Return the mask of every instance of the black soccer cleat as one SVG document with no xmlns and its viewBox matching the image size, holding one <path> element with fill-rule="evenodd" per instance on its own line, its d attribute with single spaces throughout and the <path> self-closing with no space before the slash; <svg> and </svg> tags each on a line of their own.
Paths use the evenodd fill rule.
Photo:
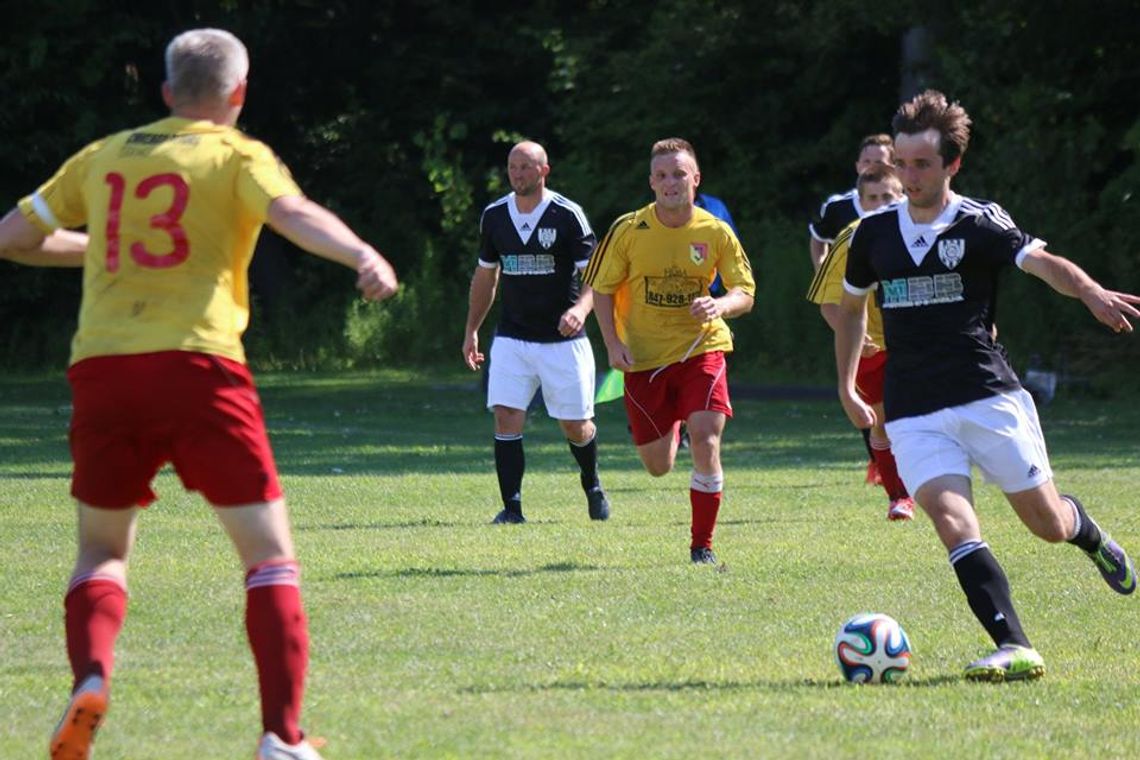
<svg viewBox="0 0 1140 760">
<path fill-rule="evenodd" d="M 717 558 L 711 548 L 705 547 L 691 549 L 691 560 L 693 564 L 717 564 Z"/>
<path fill-rule="evenodd" d="M 506 509 L 502 509 L 491 522 L 495 525 L 508 524 L 522 524 L 527 521 L 521 512 L 510 511 Z"/>
<path fill-rule="evenodd" d="M 604 521 L 608 519 L 610 515 L 610 506 L 607 496 L 602 488 L 598 486 L 586 492 L 589 516 L 591 520 L 600 521 Z"/>
</svg>

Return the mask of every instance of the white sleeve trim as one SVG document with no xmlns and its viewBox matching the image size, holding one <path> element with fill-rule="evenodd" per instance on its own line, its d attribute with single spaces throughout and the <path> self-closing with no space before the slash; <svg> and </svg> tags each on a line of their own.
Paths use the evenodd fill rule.
<svg viewBox="0 0 1140 760">
<path fill-rule="evenodd" d="M 810 236 L 816 241 L 822 243 L 830 244 L 834 241 L 831 239 L 824 238 L 817 234 L 814 228 L 814 224 L 809 224 L 808 227 Z"/>
<path fill-rule="evenodd" d="M 489 262 L 479 259 L 477 265 L 483 268 L 494 269 L 499 267 L 499 262 Z"/>
<path fill-rule="evenodd" d="M 47 225 L 54 230 L 63 226 L 55 216 L 42 196 L 38 192 L 33 194 L 31 200 L 33 209 L 37 216 Z"/>
<path fill-rule="evenodd" d="M 588 265 L 590 260 L 588 258 L 577 261 L 575 261 L 575 265 L 576 269 L 580 271 L 585 269 Z"/>
<path fill-rule="evenodd" d="M 1015 258 L 1015 263 L 1019 269 L 1024 269 L 1023 265 L 1023 261 L 1026 255 L 1031 252 L 1043 249 L 1047 245 L 1046 241 L 1042 240 L 1038 238 L 1034 238 L 1031 242 L 1025 245 L 1017 254 Z"/>
<path fill-rule="evenodd" d="M 870 286 L 866 288 L 859 288 L 852 285 L 845 279 L 843 281 L 843 286 L 845 291 L 855 296 L 864 296 L 866 295 L 877 287 L 877 283 L 874 283 Z"/>
</svg>

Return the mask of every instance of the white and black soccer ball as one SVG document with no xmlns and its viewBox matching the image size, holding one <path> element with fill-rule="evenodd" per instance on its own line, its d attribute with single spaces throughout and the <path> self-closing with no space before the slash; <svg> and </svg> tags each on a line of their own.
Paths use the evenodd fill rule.
<svg viewBox="0 0 1140 760">
<path fill-rule="evenodd" d="M 909 669 L 911 653 L 908 637 L 899 623 L 889 615 L 878 613 L 860 613 L 843 623 L 835 637 L 834 653 L 840 672 L 846 681 L 854 683 L 889 683 L 901 679 Z"/>
</svg>

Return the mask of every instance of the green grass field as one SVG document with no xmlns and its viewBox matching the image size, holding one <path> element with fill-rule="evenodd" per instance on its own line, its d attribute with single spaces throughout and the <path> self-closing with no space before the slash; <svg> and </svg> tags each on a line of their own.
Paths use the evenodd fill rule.
<svg viewBox="0 0 1140 760">
<path fill-rule="evenodd" d="M 491 452 L 491 422 L 469 377 L 434 381 L 391 373 L 337 376 L 283 375 L 261 377 L 265 407 L 293 515 L 313 644 L 305 727 L 327 739 L 327 758 L 839 758 L 843 757 L 1132 758 L 1140 756 L 1140 598 L 1113 595 L 1080 551 L 1034 540 L 991 486 L 977 488 L 985 536 L 1008 572 L 1024 625 L 1049 666 L 1047 677 L 1032 684 L 982 685 L 960 681 L 961 667 L 991 647 L 968 608 L 928 521 L 888 525 L 881 493 L 862 484 L 862 445 L 834 401 L 740 401 L 725 438 L 726 498 L 715 545 L 724 565 L 695 567 L 688 562 L 688 463 L 660 480 L 642 473 L 617 403 L 600 408 L 603 476 L 615 510 L 609 523 L 591 524 L 569 452 L 546 414 L 532 415 L 526 435 L 525 526 L 489 526 L 498 504 Z M 98 760 L 249 758 L 259 732 L 255 677 L 244 637 L 242 571 L 208 508 L 165 471 L 156 481 L 161 500 L 143 516 L 132 562 L 130 614 L 119 642 L 112 709 L 98 739 Z M 60 377 L 0 381 L 0 758 L 41 758 L 71 682 L 63 645 L 62 596 L 73 559 L 74 515 L 68 494 L 67 387 Z M 1059 402 L 1042 412 L 1060 486 L 1077 493 L 1120 542 L 1140 554 L 1140 522 L 1133 490 L 1140 481 L 1139 408 L 1134 402 Z M 911 671 L 902 685 L 854 687 L 841 683 L 830 649 L 835 631 L 846 617 L 866 609 L 890 613 L 904 624 L 914 649 Z"/>
</svg>

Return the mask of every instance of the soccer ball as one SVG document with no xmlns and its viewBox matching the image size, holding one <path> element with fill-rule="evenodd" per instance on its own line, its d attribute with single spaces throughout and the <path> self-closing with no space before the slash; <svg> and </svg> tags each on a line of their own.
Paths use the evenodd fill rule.
<svg viewBox="0 0 1140 760">
<path fill-rule="evenodd" d="M 897 681 L 905 675 L 910 663 L 910 644 L 906 634 L 898 622 L 888 615 L 877 613 L 862 613 L 849 619 L 840 628 L 834 641 L 834 652 L 840 672 L 846 681 L 854 683 L 876 683 Z"/>
</svg>

